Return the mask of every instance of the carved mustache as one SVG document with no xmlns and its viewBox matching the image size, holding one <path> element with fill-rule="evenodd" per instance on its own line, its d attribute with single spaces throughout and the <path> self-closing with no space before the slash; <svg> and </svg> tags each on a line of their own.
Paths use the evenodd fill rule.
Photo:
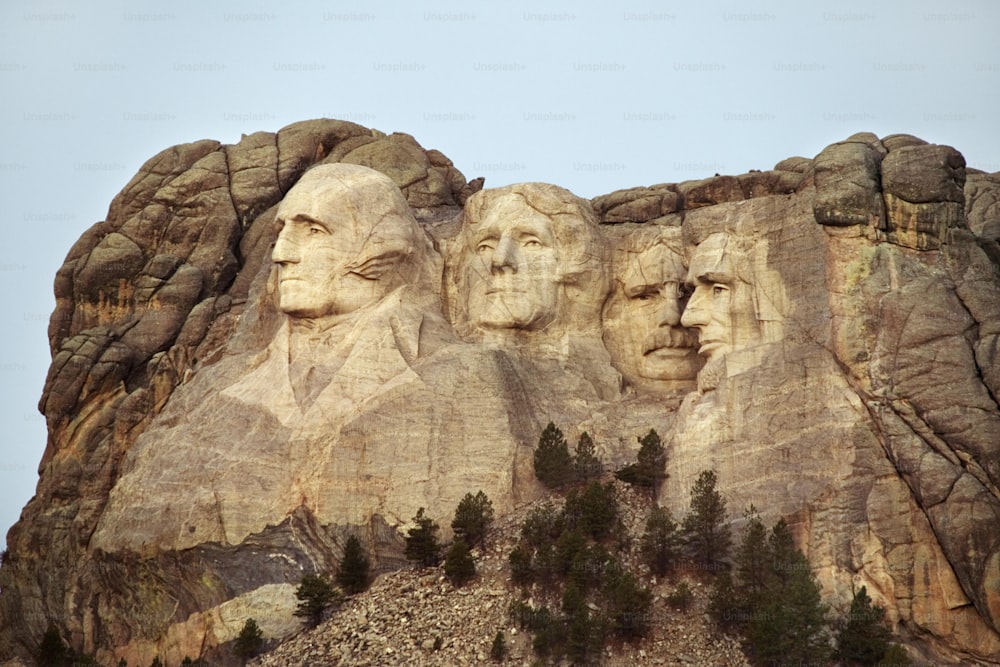
<svg viewBox="0 0 1000 667">
<path fill-rule="evenodd" d="M 696 348 L 698 344 L 698 332 L 682 327 L 672 326 L 670 327 L 659 327 L 648 335 L 644 341 L 642 350 L 644 354 L 663 348 Z"/>
</svg>

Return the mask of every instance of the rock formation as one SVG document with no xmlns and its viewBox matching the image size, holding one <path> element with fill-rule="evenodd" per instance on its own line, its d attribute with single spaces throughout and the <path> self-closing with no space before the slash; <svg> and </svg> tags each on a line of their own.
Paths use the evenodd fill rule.
<svg viewBox="0 0 1000 667">
<path fill-rule="evenodd" d="M 587 202 L 554 185 L 524 184 L 480 191 L 442 155 L 401 134 L 387 135 L 346 122 L 321 120 L 245 137 L 237 146 L 204 141 L 168 149 L 149 161 L 70 251 L 55 283 L 57 306 L 48 328 L 53 360 L 40 406 L 50 430 L 37 493 L 11 531 L 0 577 L 0 659 L 28 658 L 52 622 L 77 650 L 140 664 L 224 651 L 249 615 L 273 638 L 296 629 L 294 589 L 303 574 L 334 569 L 347 535 L 358 535 L 382 570 L 401 564 L 402 531 L 420 506 L 444 525 L 463 494 L 483 489 L 502 516 L 542 493 L 531 470 L 531 451 L 544 424 L 554 420 L 571 437 L 587 429 L 613 466 L 634 458 L 637 436 L 655 427 L 668 445 L 668 474 L 658 501 L 681 511 L 696 474 L 713 467 L 735 514 L 752 501 L 767 523 L 785 516 L 831 600 L 844 607 L 863 584 L 903 635 L 944 659 L 1000 660 L 1000 177 L 967 169 L 959 152 L 905 135 L 855 135 L 810 159 L 790 157 L 769 171 L 618 191 Z"/>
</svg>

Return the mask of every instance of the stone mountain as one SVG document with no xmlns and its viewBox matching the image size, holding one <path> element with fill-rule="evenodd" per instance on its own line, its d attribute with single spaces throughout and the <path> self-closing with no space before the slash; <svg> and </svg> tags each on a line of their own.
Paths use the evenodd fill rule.
<svg viewBox="0 0 1000 667">
<path fill-rule="evenodd" d="M 149 160 L 111 204 L 106 220 L 84 232 L 57 273 L 49 339 L 53 358 L 40 404 L 49 428 L 37 492 L 11 531 L 0 575 L 0 659 L 29 660 L 52 623 L 75 648 L 109 662 L 147 663 L 220 652 L 251 616 L 271 638 L 296 631 L 294 589 L 304 573 L 334 570 L 347 536 L 358 535 L 383 571 L 401 565 L 404 528 L 420 506 L 444 525 L 464 493 L 484 489 L 501 516 L 544 494 L 530 467 L 532 449 L 547 421 L 558 423 L 572 440 L 587 430 L 612 466 L 634 459 L 638 436 L 655 427 L 667 443 L 669 473 L 658 502 L 679 510 L 700 470 L 714 468 L 734 514 L 753 502 L 767 524 L 786 517 L 830 600 L 844 609 L 860 585 L 884 608 L 898 633 L 945 660 L 1000 661 L 1000 176 L 967 168 L 960 152 L 906 135 L 857 134 L 811 158 L 789 158 L 767 171 L 622 190 L 587 201 L 555 185 L 532 183 L 482 190 L 482 178 L 468 182 L 447 157 L 404 134 L 388 135 L 340 120 L 314 120 L 244 137 L 236 146 L 203 141 L 170 148 Z"/>
</svg>

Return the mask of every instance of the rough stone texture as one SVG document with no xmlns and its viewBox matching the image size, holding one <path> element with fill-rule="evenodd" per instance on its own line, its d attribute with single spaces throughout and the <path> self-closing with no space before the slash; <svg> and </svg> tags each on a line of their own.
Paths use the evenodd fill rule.
<svg viewBox="0 0 1000 667">
<path fill-rule="evenodd" d="M 304 572 L 333 570 L 347 535 L 358 534 L 384 571 L 401 564 L 401 531 L 420 505 L 442 520 L 464 492 L 485 489 L 502 517 L 512 517 L 539 493 L 530 468 L 530 448 L 549 419 L 561 425 L 571 443 L 586 429 L 612 467 L 634 459 L 637 436 L 655 427 L 668 445 L 668 473 L 658 500 L 682 515 L 691 483 L 701 470 L 715 467 L 734 516 L 752 501 L 768 523 L 785 516 L 831 601 L 842 610 L 862 583 L 911 645 L 937 661 L 1000 661 L 1000 236 L 1000 176 L 967 169 L 959 152 L 905 135 L 857 134 L 809 158 L 788 158 L 769 171 L 621 190 L 584 203 L 558 188 L 559 208 L 507 214 L 504 189 L 479 193 L 482 181 L 467 182 L 447 158 L 402 134 L 387 135 L 349 123 L 324 119 L 248 136 L 232 147 L 207 140 L 169 149 L 151 159 L 112 202 L 107 218 L 82 234 L 55 277 L 56 308 L 48 328 L 53 359 L 40 405 L 50 430 L 37 493 L 8 537 L 9 551 L 0 570 L 0 659 L 29 658 L 51 621 L 78 650 L 146 665 L 158 653 L 172 664 L 199 653 L 223 656 L 249 614 L 275 639 L 293 633 L 293 588 Z M 304 367 L 292 368 L 290 318 L 276 305 L 272 252 L 279 203 L 309 167 L 323 162 L 362 165 L 389 175 L 432 240 L 423 295 L 403 289 L 334 336 L 318 336 Z M 708 357 L 696 380 L 667 391 L 655 385 L 610 321 L 632 278 L 628 254 L 638 236 L 675 237 L 697 301 L 680 322 L 707 337 L 710 325 L 696 315 L 715 286 L 725 287 L 725 352 Z M 484 272 L 528 268 L 563 291 L 549 317 L 518 319 L 514 300 L 507 325 L 467 316 L 471 293 L 460 278 L 481 244 L 469 231 L 503 209 L 498 222 L 534 219 L 537 239 L 550 244 L 538 260 L 483 260 Z M 553 224 L 565 214 L 594 234 L 574 274 L 561 269 L 574 252 Z M 511 252 L 500 232 L 481 253 Z M 687 296 L 679 291 L 661 312 L 682 310 Z M 727 271 L 704 271 L 706 260 Z"/>
</svg>

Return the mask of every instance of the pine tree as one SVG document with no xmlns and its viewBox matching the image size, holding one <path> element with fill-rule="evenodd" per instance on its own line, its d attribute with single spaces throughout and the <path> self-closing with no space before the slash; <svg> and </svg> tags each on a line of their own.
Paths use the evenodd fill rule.
<svg viewBox="0 0 1000 667">
<path fill-rule="evenodd" d="M 625 640 L 638 638 L 646 635 L 649 629 L 650 616 L 649 612 L 652 602 L 652 594 L 650 590 L 641 586 L 634 574 L 626 570 L 614 573 L 606 583 L 604 593 L 608 618 L 613 631 Z"/>
<path fill-rule="evenodd" d="M 821 592 L 804 555 L 796 548 L 787 524 L 782 518 L 773 527 L 768 542 L 769 561 L 768 582 L 751 607 L 745 630 L 745 646 L 756 664 L 774 664 L 780 662 L 795 664 L 823 664 L 828 658 L 830 652 L 826 624 L 826 607 L 821 600 Z"/>
<path fill-rule="evenodd" d="M 150 665 L 150 667 L 163 667 L 163 663 L 159 657 L 160 656 L 155 656 L 153 660 Z"/>
<path fill-rule="evenodd" d="M 405 539 L 405 549 L 404 553 L 406 558 L 423 566 L 429 567 L 436 566 L 440 561 L 440 547 L 436 535 L 439 529 L 438 524 L 428 517 L 424 516 L 424 508 L 420 507 L 412 520 L 418 525 L 407 530 L 408 535 Z"/>
<path fill-rule="evenodd" d="M 564 516 L 547 500 L 545 503 L 532 509 L 521 526 L 521 537 L 527 544 L 536 549 L 552 544 L 562 532 L 564 527 Z"/>
<path fill-rule="evenodd" d="M 39 655 L 38 660 L 40 666 L 47 667 L 61 667 L 68 663 L 68 648 L 55 625 L 50 625 L 44 634 L 39 649 Z"/>
<path fill-rule="evenodd" d="M 325 612 L 338 598 L 337 592 L 327 578 L 317 575 L 305 575 L 296 591 L 296 596 L 299 602 L 294 615 L 302 617 L 313 628 L 320 623 Z"/>
<path fill-rule="evenodd" d="M 678 556 L 680 541 L 676 526 L 669 509 L 654 505 L 647 519 L 644 533 L 641 538 L 641 550 L 645 561 L 652 572 L 658 576 L 664 576 L 674 564 Z"/>
<path fill-rule="evenodd" d="M 891 632 L 885 621 L 885 609 L 873 603 L 867 592 L 866 587 L 862 586 L 854 595 L 848 616 L 838 623 L 837 642 L 838 647 L 836 657 L 850 664 L 874 667 L 887 652 L 890 646 Z"/>
<path fill-rule="evenodd" d="M 685 541 L 691 554 L 700 565 L 709 570 L 721 569 L 723 559 L 728 555 L 731 539 L 729 528 L 726 522 L 726 502 L 715 487 L 717 480 L 715 472 L 711 470 L 702 471 L 691 490 L 690 512 L 683 520 L 682 529 Z"/>
<path fill-rule="evenodd" d="M 598 481 L 593 481 L 582 490 L 575 488 L 568 493 L 564 510 L 565 523 L 570 527 L 578 528 L 585 534 L 596 540 L 605 538 L 614 526 L 618 518 L 618 509 L 613 484 L 602 485 Z"/>
<path fill-rule="evenodd" d="M 615 476 L 626 483 L 655 490 L 659 484 L 666 476 L 665 470 L 666 454 L 660 438 L 655 430 L 651 429 L 645 436 L 638 438 L 640 449 L 637 455 L 637 462 L 629 465 L 616 472 Z"/>
<path fill-rule="evenodd" d="M 248 618 L 245 622 L 240 633 L 234 642 L 233 652 L 241 661 L 244 664 L 259 652 L 263 644 L 263 633 L 253 618 Z"/>
<path fill-rule="evenodd" d="M 573 481 L 575 474 L 572 459 L 568 450 L 568 445 L 562 431 L 550 421 L 543 431 L 540 437 L 534 453 L 534 468 L 536 476 L 545 486 L 551 489 L 557 489 Z"/>
<path fill-rule="evenodd" d="M 490 650 L 490 658 L 495 662 L 501 662 L 505 659 L 507 650 L 503 634 L 502 632 L 498 630 L 495 635 Z"/>
<path fill-rule="evenodd" d="M 599 478 L 601 474 L 603 466 L 596 454 L 596 447 L 591 437 L 587 432 L 583 432 L 578 441 L 575 451 L 573 460 L 576 479 L 584 482 Z"/>
<path fill-rule="evenodd" d="M 343 555 L 336 574 L 336 580 L 339 586 L 349 595 L 359 593 L 366 589 L 369 583 L 369 577 L 370 563 L 361 542 L 357 536 L 351 535 L 346 542 Z"/>
<path fill-rule="evenodd" d="M 464 496 L 456 509 L 455 515 L 451 525 L 456 536 L 461 536 L 470 547 L 475 546 L 481 543 L 489 526 L 493 522 L 494 512 L 492 504 L 484 492 L 480 490 L 474 497 L 470 492 Z"/>
<path fill-rule="evenodd" d="M 749 602 L 759 594 L 767 585 L 769 558 L 767 531 L 760 519 L 755 506 L 751 504 L 744 512 L 745 522 L 741 542 L 736 555 L 736 574 L 739 579 L 741 596 Z"/>
<path fill-rule="evenodd" d="M 444 567 L 445 574 L 454 585 L 460 587 L 473 578 L 476 572 L 475 564 L 468 546 L 462 537 L 457 537 L 446 555 Z"/>
</svg>

